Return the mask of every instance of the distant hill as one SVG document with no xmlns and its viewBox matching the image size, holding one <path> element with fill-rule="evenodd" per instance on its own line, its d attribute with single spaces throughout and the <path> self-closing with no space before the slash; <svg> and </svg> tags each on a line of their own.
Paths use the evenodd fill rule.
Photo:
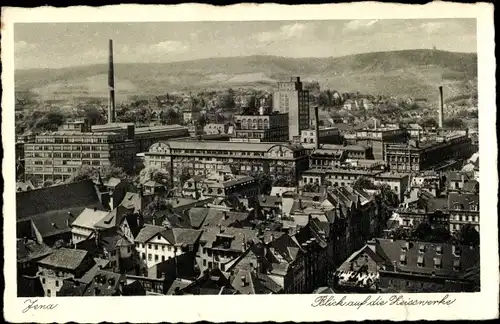
<svg viewBox="0 0 500 324">
<path fill-rule="evenodd" d="M 278 80 L 286 80 L 291 76 L 301 76 L 304 81 L 313 80 L 318 81 L 323 89 L 329 88 L 344 92 L 358 91 L 362 93 L 383 94 L 398 96 L 425 97 L 432 100 L 436 98 L 438 85 L 445 86 L 445 96 L 467 95 L 477 82 L 477 55 L 473 53 L 459 53 L 431 50 L 407 50 L 401 51 L 366 53 L 333 58 L 291 58 L 271 56 L 259 56 L 216 58 L 168 63 L 128 63 L 115 65 L 116 93 L 120 101 L 131 95 L 156 95 L 177 90 L 192 90 L 248 87 L 273 88 Z M 47 99 L 63 99 L 67 97 L 105 97 L 107 93 L 107 64 L 54 69 L 39 69 L 19 70 L 15 72 L 16 90 L 32 90 Z"/>
</svg>

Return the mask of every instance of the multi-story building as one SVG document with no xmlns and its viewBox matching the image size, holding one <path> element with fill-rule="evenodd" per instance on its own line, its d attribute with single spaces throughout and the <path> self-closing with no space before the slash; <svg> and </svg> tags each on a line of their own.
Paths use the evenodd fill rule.
<svg viewBox="0 0 500 324">
<path fill-rule="evenodd" d="M 311 168 L 316 168 L 320 169 L 325 168 L 327 169 L 339 166 L 348 159 L 360 159 L 364 160 L 373 158 L 372 149 L 371 147 L 355 145 L 320 144 L 320 146 L 312 151 L 309 159 Z"/>
<path fill-rule="evenodd" d="M 405 173 L 391 172 L 386 172 L 375 175 L 373 179 L 375 184 L 384 184 L 389 186 L 397 195 L 400 202 L 404 200 L 404 196 L 408 187 L 409 183 L 409 174 Z"/>
<path fill-rule="evenodd" d="M 174 258 L 185 253 L 192 252 L 197 248 L 198 239 L 200 238 L 201 232 L 193 229 L 178 228 L 166 229 L 165 227 L 146 224 L 137 235 L 135 239 L 135 248 L 142 263 L 142 269 L 146 271 L 154 266 L 166 261 L 170 258 Z"/>
<path fill-rule="evenodd" d="M 374 128 L 372 129 L 365 129 L 356 131 L 356 142 L 358 145 L 369 146 L 373 147 L 373 155 L 375 159 L 384 159 L 385 155 L 385 148 L 386 144 L 391 143 L 404 143 L 407 139 L 407 133 L 405 129 L 395 128 Z"/>
<path fill-rule="evenodd" d="M 99 210 L 97 208 L 91 209 L 86 207 L 71 224 L 72 242 L 74 245 L 88 238 L 96 229 L 95 225 L 108 214 L 108 212 Z"/>
<path fill-rule="evenodd" d="M 292 77 L 289 82 L 278 82 L 278 89 L 273 94 L 273 109 L 282 113 L 288 113 L 289 139 L 293 140 L 296 136 L 300 137 L 301 131 L 309 128 L 310 122 L 309 91 L 304 89 L 299 77 L 294 78 Z"/>
<path fill-rule="evenodd" d="M 382 170 L 351 169 L 347 168 L 338 168 L 320 169 L 314 168 L 316 169 L 310 169 L 302 173 L 300 185 L 312 184 L 316 184 L 322 186 L 331 186 L 335 187 L 353 184 L 359 177 L 365 177 L 372 178 L 378 174 L 382 173 Z"/>
<path fill-rule="evenodd" d="M 38 271 L 37 275 L 40 279 L 45 293 L 45 297 L 56 297 L 58 292 L 61 288 L 64 280 L 73 278 L 77 279 L 82 277 L 86 273 L 96 264 L 90 253 L 84 250 L 63 248 L 61 248 L 56 250 L 51 254 L 38 262 Z"/>
<path fill-rule="evenodd" d="M 200 197 L 225 197 L 236 194 L 242 197 L 255 197 L 258 193 L 258 185 L 253 177 L 242 175 L 222 174 L 212 173 L 205 177 L 197 175 L 186 181 L 183 187 L 183 195 L 187 196 L 191 196 L 196 199 Z"/>
<path fill-rule="evenodd" d="M 379 284 L 380 291 L 385 292 L 413 293 L 422 292 L 470 292 L 479 291 L 479 264 L 480 260 L 478 247 L 473 247 L 427 242 L 414 242 L 386 239 L 378 239 L 368 243 L 369 248 L 375 253 L 377 257 Z"/>
<path fill-rule="evenodd" d="M 262 142 L 283 142 L 288 141 L 289 137 L 288 114 L 275 112 L 271 114 L 237 115 L 234 117 L 236 128 L 234 131 L 234 137 L 248 139 L 256 139 Z"/>
<path fill-rule="evenodd" d="M 137 127 L 132 123 L 110 123 L 102 125 L 96 125 L 92 126 L 92 132 L 107 132 L 122 133 L 126 134 L 127 138 L 134 141 L 136 145 L 136 149 L 137 153 L 147 151 L 151 145 L 159 141 L 168 140 L 174 138 L 190 138 L 189 128 L 179 125 L 170 125 Z"/>
<path fill-rule="evenodd" d="M 279 175 L 295 177 L 296 180 L 301 172 L 308 168 L 308 160 L 303 147 L 299 145 L 283 143 L 264 143 L 201 141 L 173 140 L 154 144 L 146 154 L 146 165 L 153 165 L 166 168 L 168 163 L 172 161 L 174 180 L 178 177 L 177 173 L 185 169 L 192 171 L 191 174 L 204 174 L 225 169 L 227 165 L 231 165 L 242 174 L 250 174 L 257 171 L 267 173 L 272 178 Z"/>
<path fill-rule="evenodd" d="M 26 168 L 25 172 L 26 176 L 34 177 L 42 181 L 51 180 L 66 180 L 83 165 L 88 165 L 98 168 L 108 165 L 113 165 L 121 167 L 126 170 L 131 169 L 133 165 L 135 153 L 135 144 L 132 140 L 128 140 L 124 134 L 104 132 L 100 133 L 86 132 L 76 132 L 58 131 L 56 132 L 47 132 L 37 135 L 34 143 L 25 144 L 25 158 Z"/>
<path fill-rule="evenodd" d="M 480 216 L 479 209 L 479 194 L 467 194 L 451 192 L 448 196 L 448 200 L 449 220 L 450 232 L 460 231 L 460 230 L 464 225 L 469 224 L 473 226 L 475 230 L 479 232 L 479 220 Z"/>
<path fill-rule="evenodd" d="M 319 140 L 321 144 L 342 144 L 342 139 L 338 128 L 334 127 L 320 127 L 319 132 Z M 315 145 L 316 139 L 316 130 L 314 129 L 301 130 L 300 142 L 305 145 L 306 144 L 311 144 Z"/>
<path fill-rule="evenodd" d="M 455 164 L 468 157 L 472 154 L 471 149 L 471 140 L 467 135 L 459 133 L 452 133 L 429 138 L 425 141 L 411 141 L 405 144 L 389 144 L 386 146 L 385 159 L 391 170 L 403 172 L 417 172 L 422 170 L 435 169 L 441 169 L 449 165 Z"/>
<path fill-rule="evenodd" d="M 203 127 L 203 130 L 204 134 L 209 135 L 214 135 L 223 134 L 227 133 L 227 129 L 228 127 L 223 123 L 217 123 L 219 124 L 213 123 L 209 123 Z"/>
</svg>

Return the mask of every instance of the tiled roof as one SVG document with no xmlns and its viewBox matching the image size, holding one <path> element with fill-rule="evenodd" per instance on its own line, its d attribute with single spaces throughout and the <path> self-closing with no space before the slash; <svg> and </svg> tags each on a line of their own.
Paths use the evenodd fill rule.
<svg viewBox="0 0 500 324">
<path fill-rule="evenodd" d="M 462 191 L 464 192 L 471 193 L 479 193 L 479 182 L 476 180 L 469 180 L 468 182 L 464 183 Z"/>
<path fill-rule="evenodd" d="M 31 217 L 31 220 L 38 231 L 43 238 L 44 238 L 63 233 L 70 232 L 72 223 L 75 219 L 78 214 L 85 208 L 81 207 L 68 209 L 51 211 L 39 215 Z"/>
<path fill-rule="evenodd" d="M 125 246 L 133 244 L 127 240 L 125 236 L 118 227 L 114 227 L 100 232 L 99 236 L 99 240 L 100 246 L 108 251 L 112 251 L 121 245 Z"/>
<path fill-rule="evenodd" d="M 97 207 L 103 209 L 92 180 L 85 180 L 83 181 L 34 190 L 16 193 L 16 216 L 18 220 L 45 213 L 51 211 L 61 210 L 80 207 Z"/>
<path fill-rule="evenodd" d="M 479 194 L 458 193 L 452 192 L 448 194 L 448 208 L 449 210 L 456 209 L 455 207 L 459 207 L 460 210 L 466 210 L 466 211 L 470 210 L 471 205 L 475 205 L 478 211 L 479 209 Z"/>
<path fill-rule="evenodd" d="M 131 214 L 135 211 L 132 209 L 128 209 L 125 207 L 120 205 L 117 207 L 109 212 L 95 224 L 96 229 L 97 228 L 104 228 L 102 229 L 118 226 L 120 225 L 124 217 L 128 214 Z"/>
<path fill-rule="evenodd" d="M 465 270 L 474 267 L 479 260 L 479 248 L 475 248 L 467 246 L 454 246 L 450 244 L 433 243 L 425 242 L 407 242 L 402 240 L 378 239 L 376 247 L 376 253 L 386 260 L 387 266 L 391 267 L 396 261 L 397 271 L 418 273 L 429 275 L 433 273 L 439 276 L 458 277 L 462 277 Z M 407 265 L 401 265 L 402 255 Z M 459 265 L 460 269 L 454 270 L 454 264 Z M 440 263 L 440 268 L 435 268 L 435 263 Z M 461 252 L 456 255 L 453 252 L 454 249 Z M 401 248 L 407 246 L 406 250 Z M 419 265 L 419 261 L 424 261 Z"/>
<path fill-rule="evenodd" d="M 17 262 L 23 262 L 27 261 L 36 260 L 49 254 L 53 252 L 52 248 L 43 243 L 39 244 L 37 242 L 30 240 L 25 241 L 24 239 L 17 239 Z"/>
<path fill-rule="evenodd" d="M 39 261 L 40 264 L 54 267 L 67 269 L 72 270 L 77 269 L 86 257 L 88 252 L 84 250 L 72 249 L 64 248 L 60 248 L 53 253 L 47 257 Z"/>
<path fill-rule="evenodd" d="M 108 212 L 95 209 L 85 208 L 72 223 L 72 226 L 78 226 L 86 228 L 94 228 L 95 225 L 107 215 L 108 215 Z"/>
<path fill-rule="evenodd" d="M 261 207 L 270 208 L 279 208 L 282 202 L 282 197 L 272 196 L 261 195 L 258 200 L 258 202 Z"/>
<path fill-rule="evenodd" d="M 258 231 L 250 229 L 237 228 L 227 227 L 212 227 L 210 228 L 204 228 L 202 236 L 201 234 L 200 242 L 205 242 L 207 247 L 218 247 L 218 237 L 227 237 L 230 241 L 230 245 L 227 250 L 242 252 L 246 251 L 242 244 L 251 241 L 257 242 Z"/>
<path fill-rule="evenodd" d="M 208 208 L 194 207 L 196 208 L 191 208 L 188 212 L 188 216 L 192 227 L 196 228 L 200 228 L 202 225 L 210 209 Z"/>
<path fill-rule="evenodd" d="M 121 274 L 108 271 L 98 270 L 92 281 L 88 286 L 83 296 L 113 296 L 118 294 L 120 285 L 121 282 L 125 281 L 125 276 Z"/>
<path fill-rule="evenodd" d="M 178 291 L 179 291 L 188 286 L 192 283 L 191 281 L 181 280 L 173 280 L 171 284 L 168 288 L 166 294 L 167 295 L 173 295 Z"/>
<path fill-rule="evenodd" d="M 159 233 L 172 244 L 177 246 L 181 246 L 194 245 L 200 237 L 202 232 L 198 230 L 179 228 L 173 228 Z"/>
<path fill-rule="evenodd" d="M 231 283 L 234 288 L 241 294 L 267 294 L 274 293 L 280 290 L 280 287 L 271 280 L 267 275 L 262 274 L 261 273 L 259 277 L 255 271 L 244 270 L 240 270 L 236 272 L 236 273 Z"/>
<path fill-rule="evenodd" d="M 250 216 L 250 213 L 246 213 L 226 211 L 214 208 L 209 208 L 207 215 L 203 222 L 203 227 L 213 227 L 218 225 L 225 226 L 233 226 L 243 222 L 247 221 Z"/>
<path fill-rule="evenodd" d="M 224 142 L 222 146 L 220 141 L 196 141 L 174 140 L 170 140 L 164 143 L 168 144 L 172 149 L 182 149 L 205 150 L 219 150 L 223 149 L 233 151 L 264 152 L 269 151 L 272 147 L 276 146 L 280 146 L 288 148 L 294 151 L 298 151 L 303 150 L 302 146 L 295 144 L 281 143 L 265 143 L 235 142 Z"/>
<path fill-rule="evenodd" d="M 146 242 L 154 236 L 166 230 L 166 228 L 162 226 L 158 226 L 147 224 L 145 224 L 141 229 L 138 234 L 135 238 L 135 241 L 138 242 L 144 243 Z"/>
<path fill-rule="evenodd" d="M 57 296 L 60 297 L 79 297 L 83 296 L 87 288 L 88 284 L 79 281 L 73 280 L 64 280 L 60 290 L 57 292 Z"/>
</svg>

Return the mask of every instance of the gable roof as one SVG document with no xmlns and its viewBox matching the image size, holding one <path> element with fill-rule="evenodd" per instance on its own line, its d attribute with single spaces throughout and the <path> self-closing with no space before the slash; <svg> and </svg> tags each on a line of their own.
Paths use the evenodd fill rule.
<svg viewBox="0 0 500 324">
<path fill-rule="evenodd" d="M 116 207 L 116 208 L 109 212 L 95 224 L 96 229 L 97 228 L 109 228 L 113 227 L 118 226 L 120 225 L 124 217 L 129 214 L 131 214 L 135 211 L 133 209 L 129 209 L 121 205 L 120 205 Z"/>
<path fill-rule="evenodd" d="M 72 183 L 16 193 L 16 216 L 18 220 L 45 213 L 50 211 L 61 210 L 80 207 L 96 207 L 104 209 L 100 201 L 92 180 L 91 179 Z"/>
<path fill-rule="evenodd" d="M 250 213 L 234 212 L 222 210 L 214 208 L 209 208 L 208 212 L 203 222 L 202 227 L 211 227 L 220 225 L 223 226 L 234 226 L 243 222 L 247 221 L 250 216 Z"/>
<path fill-rule="evenodd" d="M 166 230 L 166 228 L 162 226 L 151 225 L 149 224 L 145 224 L 140 230 L 136 237 L 135 236 L 135 241 L 138 242 L 144 243 L 146 242 L 156 235 Z"/>
<path fill-rule="evenodd" d="M 63 248 L 61 248 L 56 250 L 51 254 L 38 262 L 43 265 L 71 270 L 77 269 L 87 256 L 88 252 L 84 250 Z"/>
<path fill-rule="evenodd" d="M 94 228 L 95 225 L 106 216 L 109 214 L 107 211 L 103 211 L 96 209 L 85 208 L 72 223 L 72 226 L 78 226 L 86 228 Z"/>
<path fill-rule="evenodd" d="M 43 243 L 40 244 L 32 240 L 17 239 L 17 251 L 16 255 L 17 259 L 17 262 L 23 262 L 27 261 L 36 260 L 45 256 L 53 252 L 52 248 Z"/>
</svg>

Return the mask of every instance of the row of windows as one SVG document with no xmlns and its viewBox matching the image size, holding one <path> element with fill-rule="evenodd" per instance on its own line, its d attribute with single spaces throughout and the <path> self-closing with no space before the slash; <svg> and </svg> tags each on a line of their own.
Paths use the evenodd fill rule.
<svg viewBox="0 0 500 324">
<path fill-rule="evenodd" d="M 54 144 L 81 143 L 110 143 L 117 140 L 122 140 L 121 136 L 116 136 L 112 138 L 104 137 L 96 137 L 95 133 L 94 135 L 90 136 L 74 137 L 67 136 L 61 137 L 45 137 L 39 136 L 35 139 L 37 143 L 45 144 L 56 143 Z"/>
<path fill-rule="evenodd" d="M 151 243 L 147 244 L 147 248 L 150 249 L 159 250 L 160 246 L 162 251 L 165 251 L 165 249 L 168 251 L 176 250 L 175 248 L 169 245 L 166 246 L 162 244 L 154 244 Z M 136 248 L 145 248 L 146 246 L 146 244 L 144 243 L 135 243 Z"/>
</svg>

